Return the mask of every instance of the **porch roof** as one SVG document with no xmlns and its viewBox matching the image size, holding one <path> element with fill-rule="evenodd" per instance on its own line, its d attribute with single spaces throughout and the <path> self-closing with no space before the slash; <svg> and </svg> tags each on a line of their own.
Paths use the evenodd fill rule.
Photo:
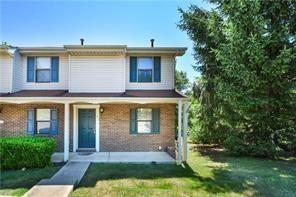
<svg viewBox="0 0 296 197">
<path fill-rule="evenodd" d="M 0 94 L 0 97 L 54 97 L 82 97 L 86 98 L 88 97 L 95 98 L 93 97 L 113 98 L 111 97 L 120 98 L 185 98 L 187 97 L 183 95 L 175 90 L 126 90 L 126 92 L 104 93 L 76 93 L 68 92 L 68 90 L 23 90 L 13 93 L 8 93 Z"/>
</svg>

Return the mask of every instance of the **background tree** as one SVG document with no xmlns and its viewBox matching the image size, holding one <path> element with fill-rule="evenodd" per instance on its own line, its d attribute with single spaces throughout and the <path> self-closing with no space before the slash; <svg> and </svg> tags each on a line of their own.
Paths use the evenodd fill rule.
<svg viewBox="0 0 296 197">
<path fill-rule="evenodd" d="M 288 150 L 295 149 L 296 135 L 296 116 L 295 83 L 296 79 L 295 52 L 295 1 L 270 1 L 258 0 L 250 1 L 244 0 L 232 1 L 212 0 L 217 6 L 215 10 L 207 11 L 202 10 L 195 6 L 191 6 L 187 12 L 180 10 L 182 15 L 180 28 L 186 31 L 194 42 L 195 56 L 198 64 L 197 68 L 201 73 L 201 77 L 194 87 L 195 98 L 199 98 L 200 106 L 197 111 L 196 116 L 201 126 L 197 128 L 199 132 L 208 135 L 213 139 L 212 135 L 218 136 L 218 140 L 212 140 L 224 145 L 234 153 L 261 156 L 272 156 L 280 149 Z M 216 135 L 223 132 L 227 135 Z"/>
<path fill-rule="evenodd" d="M 179 27 L 182 30 L 186 31 L 193 42 L 194 46 L 194 56 L 196 63 L 194 69 L 200 73 L 201 77 L 197 78 L 193 85 L 193 99 L 190 108 L 190 132 L 191 138 L 194 142 L 209 143 L 222 143 L 226 131 L 225 126 L 222 125 L 217 113 L 223 106 L 223 105 L 216 95 L 216 78 L 219 74 L 220 70 L 218 65 L 220 64 L 212 50 L 218 47 L 219 44 L 224 42 L 225 39 L 221 28 L 219 28 L 222 24 L 222 18 L 217 11 L 213 10 L 211 11 L 207 11 L 196 6 L 192 5 L 186 13 L 183 9 L 178 10 L 181 12 L 181 19 Z"/>
<path fill-rule="evenodd" d="M 190 84 L 189 80 L 187 76 L 187 73 L 185 71 L 181 71 L 175 70 L 175 89 L 185 94 L 188 94 L 190 90 Z"/>
</svg>

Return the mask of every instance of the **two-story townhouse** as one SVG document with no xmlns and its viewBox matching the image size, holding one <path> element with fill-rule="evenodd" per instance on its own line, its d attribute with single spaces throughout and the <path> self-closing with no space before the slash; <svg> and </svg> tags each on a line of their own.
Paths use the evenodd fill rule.
<svg viewBox="0 0 296 197">
<path fill-rule="evenodd" d="M 54 137 L 57 141 L 56 151 L 63 152 L 64 161 L 69 160 L 69 152 L 90 151 L 102 152 L 165 151 L 174 148 L 177 144 L 178 156 L 177 161 L 186 160 L 187 156 L 187 119 L 188 99 L 174 89 L 174 77 L 176 56 L 182 56 L 187 48 L 173 47 L 128 47 L 124 45 L 82 45 L 66 45 L 62 47 L 9 47 L 3 44 L 0 49 L 0 90 L 1 94 L 0 101 L 0 128 L 2 137 L 23 136 L 28 135 Z M 175 142 L 175 116 L 176 106 L 178 110 L 178 143 Z"/>
</svg>

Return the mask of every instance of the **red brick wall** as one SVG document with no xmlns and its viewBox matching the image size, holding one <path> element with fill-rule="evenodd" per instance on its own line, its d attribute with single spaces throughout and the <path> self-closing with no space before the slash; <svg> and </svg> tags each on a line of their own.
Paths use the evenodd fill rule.
<svg viewBox="0 0 296 197">
<path fill-rule="evenodd" d="M 8 137 L 25 136 L 27 135 L 26 130 L 26 113 L 27 109 L 34 108 L 57 108 L 58 110 L 58 135 L 50 136 L 52 135 L 37 135 L 39 136 L 43 136 L 55 138 L 57 142 L 57 146 L 56 150 L 59 151 L 63 151 L 63 145 L 64 139 L 63 141 L 64 131 L 64 105 L 62 104 L 1 104 L 2 110 L 0 114 L 0 120 L 4 120 L 4 124 L 0 125 L 1 138 L 2 137 Z"/>
<path fill-rule="evenodd" d="M 104 108 L 104 112 L 100 114 L 100 151 L 158 151 L 159 146 L 161 146 L 163 151 L 167 147 L 174 147 L 175 131 L 175 104 L 151 104 L 147 105 L 129 104 L 103 104 L 100 106 Z M 129 134 L 129 112 L 131 108 L 135 108 L 138 107 L 160 108 L 160 134 L 141 134 L 133 135 Z"/>
<path fill-rule="evenodd" d="M 175 131 L 175 104 L 151 104 L 147 105 L 131 104 L 103 104 L 100 106 L 104 108 L 104 112 L 100 114 L 100 151 L 157 151 L 160 145 L 163 151 L 167 147 L 174 147 Z M 49 136 L 57 139 L 57 151 L 63 151 L 64 121 L 64 104 L 2 104 L 2 111 L 0 114 L 0 120 L 4 120 L 4 124 L 0 125 L 1 137 L 26 136 L 26 111 L 30 108 L 58 108 L 58 117 L 59 131 L 57 136 Z M 141 107 L 160 108 L 160 134 L 147 134 L 129 135 L 129 108 Z M 70 151 L 72 151 L 73 137 L 73 107 L 71 104 L 70 109 Z"/>
</svg>

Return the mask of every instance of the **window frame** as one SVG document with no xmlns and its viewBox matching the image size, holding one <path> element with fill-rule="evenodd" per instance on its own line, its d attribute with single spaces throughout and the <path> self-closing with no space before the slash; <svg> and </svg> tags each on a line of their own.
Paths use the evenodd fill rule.
<svg viewBox="0 0 296 197">
<path fill-rule="evenodd" d="M 137 83 L 153 83 L 154 81 L 154 57 L 152 56 L 137 56 Z M 139 69 L 139 59 L 141 59 L 142 58 L 150 58 L 152 61 L 152 68 L 150 69 Z M 151 69 L 151 81 L 139 81 L 139 70 L 142 71 L 150 71 Z"/>
<path fill-rule="evenodd" d="M 137 134 L 152 134 L 153 132 L 152 133 L 153 127 L 152 129 L 153 125 L 153 109 L 151 108 L 136 108 L 137 112 L 136 122 L 137 124 Z M 142 109 L 147 109 L 151 110 L 151 119 L 143 120 L 139 120 L 139 110 L 141 110 Z M 139 122 L 149 122 L 151 124 L 150 131 L 151 132 L 139 132 Z"/>
<path fill-rule="evenodd" d="M 50 56 L 36 56 L 35 59 L 35 83 L 50 83 L 51 81 L 51 65 L 52 57 Z M 38 68 L 38 63 L 37 59 L 39 58 L 49 58 L 50 62 L 50 67 L 48 68 Z M 38 81 L 38 71 L 49 71 L 49 80 L 47 81 Z"/>
<path fill-rule="evenodd" d="M 52 122 L 51 118 L 52 120 L 51 115 L 51 108 L 36 108 L 35 111 L 35 129 L 34 133 L 38 135 L 50 135 L 51 133 L 51 120 Z M 41 110 L 39 109 L 44 109 L 49 110 L 49 120 L 38 120 L 38 110 Z M 44 133 L 39 133 L 38 130 L 38 123 L 41 122 L 46 122 L 46 123 L 48 122 L 50 127 L 49 128 L 48 132 Z"/>
</svg>

